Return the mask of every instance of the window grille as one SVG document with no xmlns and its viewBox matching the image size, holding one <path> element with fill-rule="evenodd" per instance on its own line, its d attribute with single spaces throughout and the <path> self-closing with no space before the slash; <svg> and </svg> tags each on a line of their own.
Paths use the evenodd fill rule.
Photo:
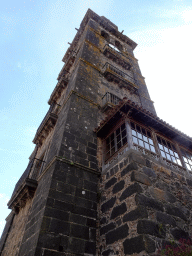
<svg viewBox="0 0 192 256">
<path fill-rule="evenodd" d="M 136 124 L 132 122 L 131 121 L 131 125 L 132 135 L 133 143 L 142 147 L 150 151 L 155 153 L 156 152 L 155 149 L 152 137 L 151 132 Z"/>
<path fill-rule="evenodd" d="M 123 146 L 127 143 L 127 133 L 125 123 L 123 123 L 119 128 L 114 131 L 111 135 L 107 137 L 106 142 L 106 160 L 108 159 Z"/>
<path fill-rule="evenodd" d="M 157 135 L 157 139 L 161 154 L 161 156 L 165 159 L 181 166 L 182 166 L 181 162 L 179 158 L 179 156 L 174 145 L 168 141 L 158 136 Z"/>
<path fill-rule="evenodd" d="M 181 154 L 182 152 L 183 159 L 188 170 L 191 171 L 192 171 L 192 154 L 182 149 L 181 150 Z"/>
</svg>

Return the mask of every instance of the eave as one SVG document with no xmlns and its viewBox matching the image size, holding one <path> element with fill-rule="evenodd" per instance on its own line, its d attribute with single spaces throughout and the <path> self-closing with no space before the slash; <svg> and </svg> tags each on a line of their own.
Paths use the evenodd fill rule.
<svg viewBox="0 0 192 256">
<path fill-rule="evenodd" d="M 48 111 L 48 112 L 45 117 L 41 124 L 40 125 L 36 133 L 35 137 L 33 141 L 34 144 L 38 144 L 41 145 L 43 140 L 46 138 L 50 131 L 55 125 L 58 118 L 59 117 L 55 114 Z"/>
<path fill-rule="evenodd" d="M 68 78 L 64 77 L 61 77 L 59 81 L 53 91 L 49 99 L 48 104 L 50 105 L 56 102 L 57 102 L 57 101 L 60 97 L 62 93 L 62 92 L 66 87 L 68 83 Z"/>
<path fill-rule="evenodd" d="M 112 109 L 108 115 L 100 124 L 95 130 L 95 133 L 96 131 L 98 137 L 102 137 L 102 138 L 106 137 L 109 132 L 117 123 L 119 119 L 126 115 L 130 118 L 134 119 L 134 120 L 139 122 L 148 127 L 150 127 L 156 131 L 156 132 L 168 137 L 169 138 L 175 141 L 181 145 L 189 149 L 190 150 L 192 150 L 192 138 L 181 132 L 164 121 L 147 110 L 131 101 L 124 98 L 117 106 Z"/>
<path fill-rule="evenodd" d="M 16 213 L 18 213 L 20 209 L 24 207 L 28 199 L 33 197 L 34 194 L 38 184 L 37 181 L 29 178 L 26 178 L 15 193 L 12 196 L 7 205 L 9 209 L 14 209 Z"/>
</svg>

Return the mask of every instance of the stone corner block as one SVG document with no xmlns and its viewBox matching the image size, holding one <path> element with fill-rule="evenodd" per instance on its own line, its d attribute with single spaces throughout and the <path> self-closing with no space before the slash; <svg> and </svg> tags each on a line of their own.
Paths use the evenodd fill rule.
<svg viewBox="0 0 192 256">
<path fill-rule="evenodd" d="M 139 164 L 144 165 L 146 166 L 146 162 L 145 158 L 140 155 L 139 155 L 135 153 L 131 153 L 129 157 L 129 161 L 132 162 L 133 161 Z"/>
<path fill-rule="evenodd" d="M 130 163 L 129 165 L 123 169 L 121 173 L 121 177 L 122 177 L 131 171 L 136 170 L 138 170 L 138 165 L 134 162 Z"/>
<path fill-rule="evenodd" d="M 139 182 L 148 186 L 151 186 L 152 184 L 151 180 L 148 176 L 137 171 L 133 171 L 131 175 L 131 181 L 135 181 Z"/>
<path fill-rule="evenodd" d="M 163 225 L 158 225 L 158 224 L 152 221 L 148 220 L 140 220 L 138 221 L 137 230 L 138 234 L 145 234 L 150 235 L 161 238 L 165 238 L 166 234 L 166 229 L 164 225 L 162 226 Z"/>
<path fill-rule="evenodd" d="M 150 253 L 155 252 L 156 246 L 155 248 L 155 243 L 149 236 L 145 235 L 139 235 L 139 236 L 128 239 L 126 239 L 123 243 L 124 250 L 124 254 L 129 255 L 133 254 L 134 253 L 139 253 L 143 251 L 147 251 L 145 252 Z"/>
</svg>

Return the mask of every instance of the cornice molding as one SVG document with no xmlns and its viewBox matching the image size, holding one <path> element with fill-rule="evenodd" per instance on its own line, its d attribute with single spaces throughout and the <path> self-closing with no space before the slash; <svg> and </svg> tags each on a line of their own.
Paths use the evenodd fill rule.
<svg viewBox="0 0 192 256">
<path fill-rule="evenodd" d="M 54 156 L 52 160 L 49 163 L 42 173 L 38 178 L 38 182 L 41 179 L 48 170 L 56 161 L 60 161 L 68 164 L 68 165 L 77 167 L 89 172 L 90 172 L 99 176 L 102 174 L 98 171 L 92 168 L 88 167 L 85 166 L 76 162 L 74 162 L 70 160 L 60 156 Z"/>
</svg>

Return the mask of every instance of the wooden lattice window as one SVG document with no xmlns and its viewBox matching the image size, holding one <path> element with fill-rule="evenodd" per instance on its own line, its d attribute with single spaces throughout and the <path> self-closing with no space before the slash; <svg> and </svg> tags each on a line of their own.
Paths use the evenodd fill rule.
<svg viewBox="0 0 192 256">
<path fill-rule="evenodd" d="M 183 159 L 188 170 L 191 171 L 192 171 L 192 153 L 190 153 L 182 149 L 181 150 L 181 154 L 182 152 Z"/>
<path fill-rule="evenodd" d="M 131 126 L 132 134 L 133 143 L 142 147 L 150 151 L 155 153 L 155 149 L 152 137 L 151 132 L 135 123 L 131 122 Z"/>
<path fill-rule="evenodd" d="M 106 160 L 110 158 L 113 155 L 127 143 L 127 133 L 125 123 L 124 123 L 119 127 L 107 137 L 106 142 Z"/>
<path fill-rule="evenodd" d="M 176 148 L 173 143 L 170 142 L 159 136 L 157 136 L 157 139 L 161 154 L 161 156 L 165 159 L 181 166 L 182 166 L 179 156 L 177 152 Z"/>
</svg>

